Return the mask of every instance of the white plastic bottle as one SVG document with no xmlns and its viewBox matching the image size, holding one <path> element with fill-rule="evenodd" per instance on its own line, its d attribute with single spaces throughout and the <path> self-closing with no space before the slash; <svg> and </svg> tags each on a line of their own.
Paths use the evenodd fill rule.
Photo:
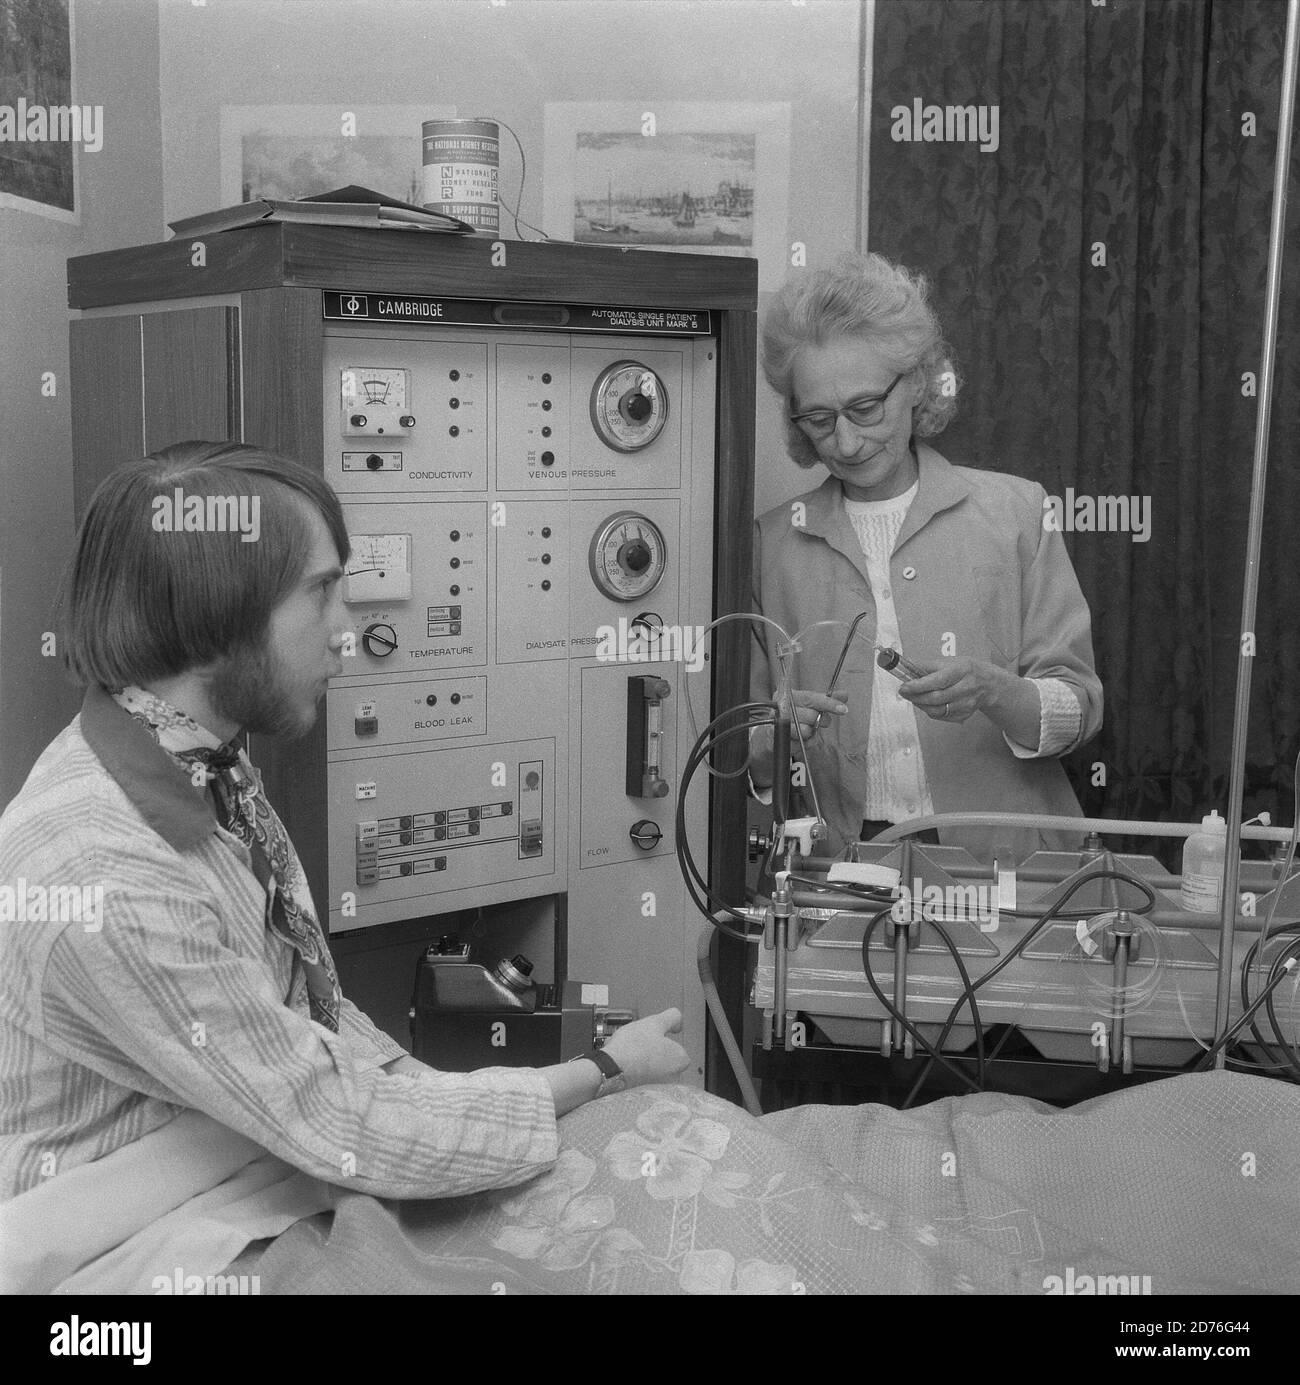
<svg viewBox="0 0 1300 1385">
<path fill-rule="evenodd" d="M 1226 821 L 1214 811 L 1202 818 L 1201 830 L 1190 835 L 1186 841 L 1182 861 L 1181 903 L 1184 909 L 1200 913 L 1218 913 L 1221 906 L 1223 877 L 1226 849 Z"/>
</svg>

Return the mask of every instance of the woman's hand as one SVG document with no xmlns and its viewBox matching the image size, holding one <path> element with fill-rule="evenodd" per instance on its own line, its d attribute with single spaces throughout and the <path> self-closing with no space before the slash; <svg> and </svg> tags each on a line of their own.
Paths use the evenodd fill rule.
<svg viewBox="0 0 1300 1385">
<path fill-rule="evenodd" d="M 940 721 L 963 722 L 993 701 L 996 695 L 995 677 L 1004 672 L 990 663 L 963 657 L 956 657 L 939 662 L 930 662 L 908 659 L 912 666 L 924 671 L 924 676 L 901 682 L 899 695 L 933 719 Z"/>
<path fill-rule="evenodd" d="M 935 663 L 909 659 L 913 666 L 924 671 L 924 676 L 908 680 L 900 685 L 899 695 L 935 721 L 961 723 L 981 711 L 1013 740 L 1029 749 L 1036 749 L 1040 740 L 1040 699 L 1036 688 L 1031 682 L 989 662 L 965 657 L 955 657 Z"/>
<path fill-rule="evenodd" d="M 791 690 L 791 753 L 797 755 L 801 744 L 809 743 L 829 716 L 846 714 L 847 708 L 841 689 L 836 688 L 830 695 L 810 690 Z M 756 726 L 750 735 L 750 775 L 756 787 L 767 788 L 772 781 L 773 724 L 769 722 Z"/>
</svg>

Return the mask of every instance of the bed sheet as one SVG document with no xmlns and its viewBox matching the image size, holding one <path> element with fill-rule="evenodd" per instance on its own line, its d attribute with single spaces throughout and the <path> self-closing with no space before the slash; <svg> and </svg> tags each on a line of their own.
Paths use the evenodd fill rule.
<svg viewBox="0 0 1300 1385">
<path fill-rule="evenodd" d="M 669 1294 L 958 1293 L 1300 1293 L 1300 1087 L 1262 1078 L 1218 1072 L 1165 1079 L 1060 1111 L 1026 1098 L 987 1094 L 946 1099 L 905 1113 L 875 1104 L 852 1107 L 808 1106 L 759 1118 L 691 1087 L 661 1086 L 634 1090 L 583 1107 L 562 1120 L 562 1153 L 552 1171 L 518 1189 L 438 1201 L 394 1203 L 342 1191 L 333 1212 L 305 1218 L 268 1245 L 251 1247 L 230 1269 L 258 1276 L 261 1293 Z"/>
</svg>

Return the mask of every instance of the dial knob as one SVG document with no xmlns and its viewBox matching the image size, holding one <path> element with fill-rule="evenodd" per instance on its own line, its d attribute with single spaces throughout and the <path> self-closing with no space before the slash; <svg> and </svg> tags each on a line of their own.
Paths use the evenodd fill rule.
<svg viewBox="0 0 1300 1385">
<path fill-rule="evenodd" d="M 629 830 L 629 836 L 636 846 L 644 851 L 653 850 L 663 837 L 662 829 L 653 820 L 643 819 L 637 821 Z"/>
<path fill-rule="evenodd" d="M 667 568 L 667 548 L 662 530 L 644 514 L 629 509 L 610 515 L 595 531 L 589 549 L 589 570 L 596 585 L 605 595 L 615 600 L 630 602 L 644 597 L 658 585 Z"/>
<path fill-rule="evenodd" d="M 593 388 L 590 404 L 591 419 L 597 434 L 607 446 L 622 452 L 633 452 L 649 446 L 659 435 L 667 421 L 669 410 L 668 396 L 662 380 L 652 369 L 637 361 L 624 360 L 607 367 L 598 378 Z"/>
<path fill-rule="evenodd" d="M 397 647 L 397 637 L 394 627 L 385 623 L 377 623 L 366 627 L 362 635 L 362 642 L 367 652 L 375 657 L 386 657 L 392 654 Z"/>
<path fill-rule="evenodd" d="M 644 541 L 639 538 L 633 541 L 625 543 L 619 548 L 618 561 L 623 568 L 630 572 L 638 574 L 644 571 L 651 561 L 651 555 L 648 547 Z"/>
</svg>

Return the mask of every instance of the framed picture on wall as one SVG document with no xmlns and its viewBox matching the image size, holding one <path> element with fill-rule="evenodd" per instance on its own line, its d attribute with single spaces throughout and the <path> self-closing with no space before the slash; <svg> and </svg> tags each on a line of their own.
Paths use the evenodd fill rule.
<svg viewBox="0 0 1300 1385">
<path fill-rule="evenodd" d="M 549 103 L 545 109 L 544 225 L 549 235 L 578 242 L 638 246 L 757 257 L 761 264 L 784 265 L 788 213 L 790 104 L 786 103 Z"/>
<path fill-rule="evenodd" d="M 455 118 L 454 106 L 358 106 L 348 109 L 332 106 L 271 105 L 222 107 L 220 119 L 221 190 L 213 205 L 226 206 L 262 197 L 277 200 L 291 200 L 354 184 L 418 205 L 423 201 L 421 127 L 424 120 Z"/>
<path fill-rule="evenodd" d="M 102 107 L 73 105 L 74 77 L 71 0 L 0 0 L 0 206 L 26 211 L 69 223 L 79 222 L 79 150 L 98 151 L 103 141 Z"/>
</svg>

